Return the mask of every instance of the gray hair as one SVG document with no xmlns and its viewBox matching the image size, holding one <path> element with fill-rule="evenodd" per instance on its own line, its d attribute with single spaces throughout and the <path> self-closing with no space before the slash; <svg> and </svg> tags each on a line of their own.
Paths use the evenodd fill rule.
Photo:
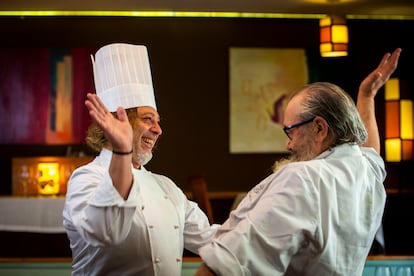
<svg viewBox="0 0 414 276">
<path fill-rule="evenodd" d="M 303 105 L 303 109 L 300 115 L 301 119 L 305 120 L 315 116 L 319 116 L 325 119 L 329 126 L 329 133 L 335 138 L 332 146 L 348 143 L 360 145 L 364 143 L 367 139 L 368 134 L 352 98 L 342 89 L 336 85 L 326 82 L 314 82 L 316 83 L 308 84 L 295 92 L 290 96 L 293 97 L 301 93 L 305 93 L 306 95 L 302 104 Z"/>
</svg>

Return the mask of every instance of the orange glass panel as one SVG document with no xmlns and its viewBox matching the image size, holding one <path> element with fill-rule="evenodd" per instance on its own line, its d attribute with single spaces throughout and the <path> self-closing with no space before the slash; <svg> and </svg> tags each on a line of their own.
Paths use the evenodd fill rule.
<svg viewBox="0 0 414 276">
<path fill-rule="evenodd" d="M 400 127 L 399 118 L 400 106 L 398 101 L 387 101 L 385 104 L 385 138 L 399 138 Z"/>
<path fill-rule="evenodd" d="M 332 48 L 336 51 L 347 51 L 348 49 L 348 45 L 346 44 L 336 44 L 338 43 L 332 45 L 335 46 Z"/>
<path fill-rule="evenodd" d="M 323 43 L 327 43 L 331 41 L 331 34 L 330 27 L 324 27 L 320 29 L 320 42 Z"/>
<path fill-rule="evenodd" d="M 414 146 L 414 141 L 412 140 L 402 140 L 402 159 L 406 161 L 408 160 L 412 160 L 414 156 L 413 149 L 414 149 L 413 144 Z"/>
</svg>

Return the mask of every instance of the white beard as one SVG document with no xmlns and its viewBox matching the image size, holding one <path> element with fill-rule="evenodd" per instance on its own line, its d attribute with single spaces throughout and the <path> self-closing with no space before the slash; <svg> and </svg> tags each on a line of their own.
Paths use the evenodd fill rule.
<svg viewBox="0 0 414 276">
<path fill-rule="evenodd" d="M 308 138 L 308 142 L 306 144 L 306 148 L 302 149 L 300 153 L 296 152 L 292 153 L 287 157 L 282 159 L 275 162 L 273 166 L 273 172 L 275 172 L 286 165 L 293 162 L 307 161 L 311 160 L 317 156 L 313 153 L 314 142 Z"/>
<path fill-rule="evenodd" d="M 145 153 L 137 153 L 137 157 L 138 163 L 142 166 L 146 165 L 152 158 L 152 152 L 149 152 Z"/>
</svg>

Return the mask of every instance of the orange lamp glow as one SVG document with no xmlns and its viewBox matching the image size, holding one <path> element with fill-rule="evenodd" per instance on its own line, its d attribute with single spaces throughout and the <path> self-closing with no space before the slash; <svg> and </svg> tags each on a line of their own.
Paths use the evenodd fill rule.
<svg viewBox="0 0 414 276">
<path fill-rule="evenodd" d="M 340 57 L 348 55 L 348 29 L 346 23 L 346 19 L 342 17 L 336 16 L 329 16 L 324 18 L 320 19 L 320 52 L 322 57 Z"/>
<path fill-rule="evenodd" d="M 56 162 L 52 162 L 48 163 L 38 163 L 37 167 L 38 169 L 38 191 L 40 195 L 55 195 L 59 193 L 59 164 Z"/>
<path fill-rule="evenodd" d="M 401 99 L 400 92 L 400 81 L 396 78 L 390 78 L 385 85 L 385 159 L 389 162 L 399 162 L 413 159 L 414 140 L 413 117 L 413 101 L 409 99 Z"/>
</svg>

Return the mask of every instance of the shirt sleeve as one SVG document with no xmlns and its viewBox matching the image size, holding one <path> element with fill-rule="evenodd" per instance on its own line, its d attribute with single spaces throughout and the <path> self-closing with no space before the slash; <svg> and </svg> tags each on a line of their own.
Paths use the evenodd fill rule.
<svg viewBox="0 0 414 276">
<path fill-rule="evenodd" d="M 383 158 L 372 148 L 365 147 L 361 147 L 361 151 L 363 155 L 367 158 L 370 164 L 371 168 L 373 168 L 373 170 L 378 180 L 384 183 L 386 176 L 385 164 Z"/>
<path fill-rule="evenodd" d="M 71 224 L 82 237 L 94 246 L 98 246 L 112 244 L 118 244 L 126 238 L 131 228 L 136 207 L 138 203 L 136 199 L 138 194 L 137 187 L 133 187 L 127 200 L 123 199 L 112 185 L 111 179 L 105 168 L 94 163 L 88 165 L 75 170 L 71 178 L 68 187 L 68 191 L 65 206 L 65 212 L 69 213 Z"/>
<path fill-rule="evenodd" d="M 194 201 L 187 200 L 187 208 L 184 231 L 184 247 L 194 253 L 199 254 L 198 249 L 199 251 L 200 247 L 212 241 L 214 235 L 217 231 L 220 225 L 216 224 L 210 225 L 209 221 L 206 215 L 198 206 Z"/>
<path fill-rule="evenodd" d="M 251 190 L 236 210 L 232 212 L 229 218 L 216 235 L 213 241 L 200 250 L 200 254 L 204 262 L 219 275 L 283 275 L 286 270 L 292 256 L 303 247 L 314 241 L 317 222 L 317 194 L 313 185 L 305 173 L 296 173 L 294 169 L 282 168 L 279 172 L 268 178 Z"/>
</svg>

